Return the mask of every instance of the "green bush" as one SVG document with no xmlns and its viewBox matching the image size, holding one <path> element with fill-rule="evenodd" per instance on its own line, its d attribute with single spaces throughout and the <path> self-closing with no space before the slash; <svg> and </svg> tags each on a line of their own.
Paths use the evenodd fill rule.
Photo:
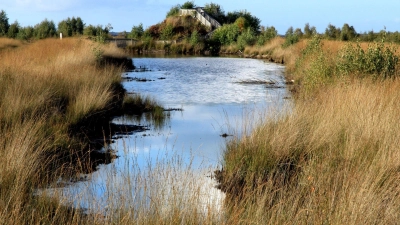
<svg viewBox="0 0 400 225">
<path fill-rule="evenodd" d="M 296 62 L 296 71 L 302 74 L 303 78 L 302 83 L 306 92 L 314 90 L 320 86 L 330 82 L 334 74 L 335 68 L 334 64 L 329 59 L 329 52 L 324 52 L 322 48 L 321 37 L 318 35 L 314 35 L 312 39 L 308 42 L 306 48 L 302 52 L 300 57 Z"/>
<path fill-rule="evenodd" d="M 276 31 L 275 27 L 271 26 L 271 27 L 262 28 L 261 31 L 260 35 L 257 38 L 257 45 L 261 46 L 263 45 L 269 41 L 277 36 L 277 29 Z"/>
<path fill-rule="evenodd" d="M 179 11 L 181 7 L 179 4 L 177 5 L 172 7 L 167 13 L 166 17 L 177 16 L 179 15 Z"/>
<path fill-rule="evenodd" d="M 254 45 L 257 39 L 256 35 L 255 34 L 251 28 L 247 28 L 242 34 L 238 36 L 237 41 L 237 45 L 239 49 L 243 51 L 245 47 L 250 45 Z"/>
<path fill-rule="evenodd" d="M 396 49 L 391 45 L 386 47 L 383 40 L 380 42 L 376 42 L 372 44 L 369 44 L 366 50 L 362 49 L 358 42 L 354 47 L 354 44 L 348 44 L 340 51 L 337 65 L 338 71 L 342 74 L 349 74 L 353 73 L 361 75 L 369 74 L 377 78 L 388 78 L 396 76 L 396 69 L 399 59 L 396 53 Z"/>
<path fill-rule="evenodd" d="M 160 38 L 163 40 L 171 40 L 174 34 L 174 30 L 173 32 L 174 27 L 170 24 L 168 24 L 161 30 L 161 34 Z"/>
<path fill-rule="evenodd" d="M 221 45 L 229 45 L 236 41 L 240 33 L 240 31 L 239 27 L 235 24 L 226 24 L 216 30 L 215 31 L 213 35 L 213 39 L 219 41 Z"/>
</svg>

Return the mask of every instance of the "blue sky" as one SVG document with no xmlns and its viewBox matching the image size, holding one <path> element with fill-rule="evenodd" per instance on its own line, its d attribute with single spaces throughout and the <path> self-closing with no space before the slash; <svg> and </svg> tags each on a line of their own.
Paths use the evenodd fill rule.
<svg viewBox="0 0 400 225">
<path fill-rule="evenodd" d="M 373 31 L 381 31 L 385 26 L 387 31 L 400 31 L 400 0 L 394 0 L 308 0 L 221 0 L 217 1 L 203 0 L 195 0 L 196 5 L 201 6 L 213 2 L 222 6 L 225 12 L 247 10 L 260 19 L 263 26 L 273 26 L 283 35 L 290 26 L 303 29 L 306 23 L 316 27 L 318 32 L 324 32 L 329 23 L 341 28 L 344 23 L 354 26 L 357 32 Z M 16 20 L 23 26 L 32 26 L 39 23 L 45 19 L 52 20 L 55 24 L 69 17 L 81 17 L 86 25 L 104 25 L 111 24 L 114 32 L 130 31 L 133 25 L 143 24 L 145 28 L 162 21 L 171 7 L 175 5 L 184 3 L 186 0 L 87 0 L 0 0 L 0 10 L 5 10 L 11 24 Z"/>
</svg>

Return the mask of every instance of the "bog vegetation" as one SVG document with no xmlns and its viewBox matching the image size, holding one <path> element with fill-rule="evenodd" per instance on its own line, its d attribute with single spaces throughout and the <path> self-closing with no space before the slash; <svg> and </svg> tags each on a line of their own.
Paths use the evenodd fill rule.
<svg viewBox="0 0 400 225">
<path fill-rule="evenodd" d="M 215 173 L 220 189 L 226 193 L 224 208 L 199 206 L 202 185 L 178 159 L 159 163 L 156 168 L 150 168 L 149 174 L 132 173 L 132 177 L 140 187 L 134 187 L 128 178 L 123 187 L 145 192 L 150 201 L 133 196 L 110 196 L 117 204 L 105 214 L 88 213 L 61 203 L 56 196 L 52 198 L 37 192 L 38 188 L 48 186 L 55 178 L 72 177 L 81 170 L 91 170 L 90 162 L 84 160 L 89 141 L 79 134 L 87 123 L 96 123 L 96 118 L 108 116 L 99 112 L 136 105 L 161 111 L 159 107 L 149 106 L 150 99 L 123 98 L 120 83 L 122 68 L 107 64 L 104 60 L 110 57 L 124 57 L 123 53 L 111 48 L 85 39 L 77 38 L 63 40 L 47 39 L 28 44 L 24 41 L 52 37 L 61 29 L 67 36 L 88 35 L 103 42 L 111 27 L 86 26 L 79 17 L 60 22 L 57 29 L 52 21 L 46 20 L 34 27 L 19 27 L 17 22 L 10 25 L 5 11 L 0 12 L 0 35 L 14 39 L 0 38 L 0 136 L 0 191 L 0 223 L 5 224 L 285 224 L 396 224 L 400 221 L 399 125 L 400 106 L 399 101 L 399 32 L 376 32 L 357 33 L 354 27 L 346 24 L 339 28 L 329 24 L 324 33 L 319 33 L 307 23 L 303 29 L 290 27 L 284 37 L 279 37 L 274 27 L 262 27 L 258 19 L 246 11 L 224 12 L 220 5 L 212 3 L 205 5 L 204 10 L 222 24 L 208 40 L 202 37 L 211 31 L 191 17 L 178 17 L 179 9 L 196 8 L 194 1 L 172 7 L 164 21 L 144 30 L 142 23 L 133 27 L 127 37 L 139 40 L 141 44 L 130 48 L 138 50 L 160 49 L 181 52 L 240 52 L 248 56 L 259 56 L 285 65 L 294 101 L 286 112 L 270 113 L 261 121 L 242 129 L 251 129 L 248 135 L 235 137 L 226 144 L 221 170 Z M 160 185 L 155 178 L 166 179 L 173 185 L 171 190 Z M 193 192 L 187 193 L 180 189 L 183 184 L 191 186 Z M 179 40 L 183 42 L 157 44 L 157 40 Z"/>
</svg>

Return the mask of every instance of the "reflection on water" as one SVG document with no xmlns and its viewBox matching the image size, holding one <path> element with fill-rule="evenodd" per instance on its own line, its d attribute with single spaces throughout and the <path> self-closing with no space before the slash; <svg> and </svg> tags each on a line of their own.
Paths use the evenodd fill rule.
<svg viewBox="0 0 400 225">
<path fill-rule="evenodd" d="M 153 189 L 153 194 L 162 191 L 169 193 L 168 189 L 177 185 L 181 188 L 180 193 L 193 193 L 193 189 L 199 190 L 203 205 L 205 201 L 219 206 L 224 195 L 213 187 L 213 181 L 207 177 L 220 165 L 222 153 L 226 139 L 220 136 L 224 133 L 233 134 L 240 134 L 244 118 L 253 121 L 262 120 L 266 113 L 256 113 L 255 109 L 263 112 L 272 107 L 279 110 L 284 104 L 283 98 L 289 93 L 283 88 L 278 89 L 268 88 L 261 82 L 254 84 L 249 84 L 243 81 L 255 80 L 275 83 L 284 87 L 283 66 L 252 59 L 232 58 L 135 58 L 134 62 L 135 66 L 145 68 L 149 71 L 124 73 L 123 77 L 136 78 L 123 83 L 129 93 L 138 93 L 152 96 L 166 108 L 181 108 L 182 111 L 169 111 L 165 120 L 155 124 L 152 120 L 145 115 L 141 117 L 132 117 L 124 116 L 116 119 L 112 122 L 119 124 L 131 124 L 148 126 L 148 130 L 118 139 L 110 147 L 116 150 L 119 158 L 109 165 L 102 165 L 100 170 L 90 175 L 88 181 L 79 183 L 63 189 L 63 194 L 69 198 L 74 195 L 75 205 L 98 210 L 125 204 L 122 196 L 132 196 L 139 204 L 151 205 L 148 200 L 140 201 L 147 185 Z M 184 179 L 190 179 L 197 182 L 192 182 Z M 139 82 L 144 79 L 148 82 Z"/>
</svg>

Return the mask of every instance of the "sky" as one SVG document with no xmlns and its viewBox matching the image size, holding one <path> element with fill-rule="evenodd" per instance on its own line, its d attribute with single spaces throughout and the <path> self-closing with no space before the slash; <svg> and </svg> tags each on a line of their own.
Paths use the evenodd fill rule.
<svg viewBox="0 0 400 225">
<path fill-rule="evenodd" d="M 387 31 L 400 31 L 400 0 L 394 0 L 280 0 L 194 0 L 196 6 L 203 6 L 208 3 L 214 2 L 220 5 L 226 13 L 235 11 L 246 10 L 261 20 L 261 26 L 273 26 L 277 29 L 279 34 L 284 34 L 289 27 L 303 29 L 306 23 L 316 27 L 319 33 L 323 33 L 329 24 L 341 28 L 345 22 L 354 27 L 357 32 L 379 31 L 386 28 Z M 131 31 L 132 27 L 142 23 L 145 28 L 163 21 L 168 11 L 177 4 L 182 4 L 188 0 L 68 0 L 0 0 L 0 9 L 6 12 L 10 24 L 16 21 L 22 26 L 33 26 L 46 19 L 53 21 L 57 26 L 60 21 L 74 17 L 80 17 L 86 25 L 100 25 L 104 26 L 111 24 L 113 32 Z"/>
</svg>

